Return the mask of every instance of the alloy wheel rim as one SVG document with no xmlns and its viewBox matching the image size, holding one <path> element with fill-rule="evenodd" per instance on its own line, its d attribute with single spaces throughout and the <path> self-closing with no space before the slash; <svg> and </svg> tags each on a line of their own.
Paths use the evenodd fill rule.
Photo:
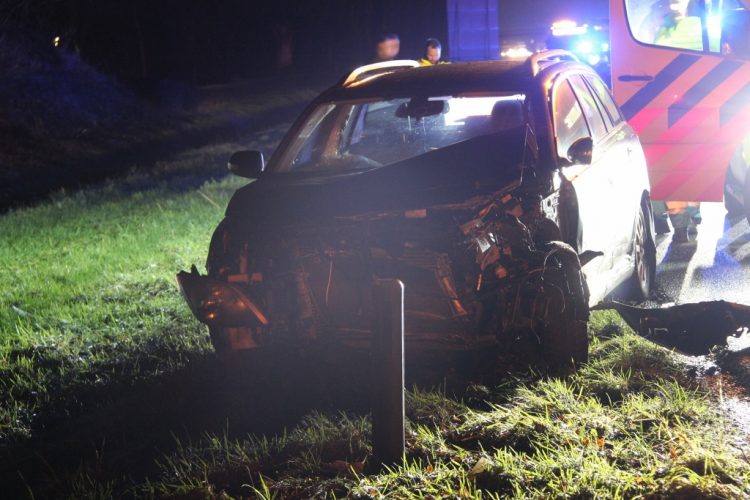
<svg viewBox="0 0 750 500">
<path fill-rule="evenodd" d="M 645 290 L 648 282 L 648 272 L 646 268 L 645 249 L 645 225 L 643 219 L 642 210 L 637 221 L 634 253 L 637 276 L 642 289 Z"/>
</svg>

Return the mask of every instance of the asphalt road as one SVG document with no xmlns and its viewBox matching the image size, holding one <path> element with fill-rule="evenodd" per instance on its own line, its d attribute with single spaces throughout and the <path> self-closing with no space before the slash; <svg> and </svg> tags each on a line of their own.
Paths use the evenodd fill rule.
<svg viewBox="0 0 750 500">
<path fill-rule="evenodd" d="M 722 203 L 704 203 L 701 207 L 703 222 L 698 227 L 698 233 L 694 241 L 674 245 L 671 240 L 672 234 L 658 235 L 656 240 L 657 250 L 657 292 L 658 300 L 661 304 L 676 303 L 689 303 L 716 300 L 723 300 L 750 305 L 750 226 L 745 218 L 729 220 Z"/>
</svg>

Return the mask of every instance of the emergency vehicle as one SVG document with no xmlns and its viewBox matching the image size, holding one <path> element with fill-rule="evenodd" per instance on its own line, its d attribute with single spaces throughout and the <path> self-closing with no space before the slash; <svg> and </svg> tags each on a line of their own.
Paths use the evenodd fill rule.
<svg viewBox="0 0 750 500">
<path fill-rule="evenodd" d="M 653 200 L 674 201 L 719 201 L 723 199 L 730 214 L 745 214 L 750 220 L 750 176 L 747 171 L 750 155 L 750 0 L 610 0 L 610 49 L 614 95 L 626 118 L 639 134 L 648 161 Z"/>
<path fill-rule="evenodd" d="M 610 78 L 611 74 L 609 55 L 609 30 L 607 21 L 580 24 L 571 20 L 559 20 L 552 25 L 545 44 L 547 49 L 559 49 L 566 50 L 576 55 L 578 59 L 592 66 L 607 84 L 611 86 Z"/>
</svg>

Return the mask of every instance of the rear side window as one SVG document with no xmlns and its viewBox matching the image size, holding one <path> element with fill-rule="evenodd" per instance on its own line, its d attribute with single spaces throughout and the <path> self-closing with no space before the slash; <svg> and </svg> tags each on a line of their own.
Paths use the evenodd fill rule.
<svg viewBox="0 0 750 500">
<path fill-rule="evenodd" d="M 558 155 L 563 158 L 567 157 L 567 152 L 571 145 L 577 140 L 591 135 L 584 117 L 583 111 L 579 104 L 571 87 L 569 82 L 566 80 L 557 86 L 554 96 L 553 107 L 553 117 Z"/>
<path fill-rule="evenodd" d="M 588 82 L 599 101 L 603 104 L 605 113 L 609 119 L 612 127 L 615 127 L 624 120 L 620 111 L 606 86 L 598 77 L 590 76 L 585 76 L 584 79 Z"/>
<path fill-rule="evenodd" d="M 589 88 L 583 80 L 581 76 L 572 76 L 569 80 L 574 90 L 580 104 L 583 110 L 594 140 L 601 140 L 607 133 L 607 127 L 600 111 L 601 104 L 597 103 Z"/>
</svg>

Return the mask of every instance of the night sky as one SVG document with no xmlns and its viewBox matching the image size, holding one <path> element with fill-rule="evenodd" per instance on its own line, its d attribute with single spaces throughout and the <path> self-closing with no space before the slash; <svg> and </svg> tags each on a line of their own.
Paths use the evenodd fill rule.
<svg viewBox="0 0 750 500">
<path fill-rule="evenodd" d="M 199 84 L 227 82 L 233 79 L 262 76 L 268 72 L 287 70 L 340 72 L 371 60 L 374 40 L 382 32 L 396 32 L 402 37 L 402 57 L 419 58 L 426 38 L 436 37 L 444 41 L 446 56 L 451 55 L 447 39 L 447 14 L 444 0 L 231 0 L 212 2 L 202 0 L 27 0 L 23 2 L 4 2 L 0 7 L 0 24 L 4 32 L 15 32 L 47 49 L 54 37 L 61 36 L 63 49 L 78 52 L 82 58 L 105 72 L 132 83 L 167 79 Z M 608 0 L 500 0 L 500 36 L 517 36 L 546 30 L 553 20 L 564 17 L 585 20 L 607 18 Z"/>
<path fill-rule="evenodd" d="M 500 0 L 500 23 L 501 33 L 514 34 L 548 28 L 554 20 L 563 18 L 574 19 L 582 22 L 608 18 L 609 0 Z"/>
</svg>

